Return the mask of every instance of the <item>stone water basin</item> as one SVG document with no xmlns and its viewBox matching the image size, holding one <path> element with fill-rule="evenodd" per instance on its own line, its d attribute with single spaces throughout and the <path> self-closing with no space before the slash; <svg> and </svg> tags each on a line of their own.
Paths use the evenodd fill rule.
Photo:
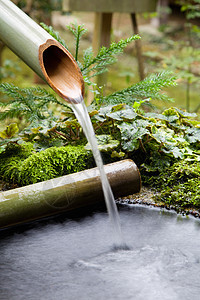
<svg viewBox="0 0 200 300">
<path fill-rule="evenodd" d="M 0 260 L 0 300 L 34 300 L 39 299 L 46 300 L 63 299 L 68 300 L 78 299 L 83 300 L 124 299 L 145 300 L 168 299 L 195 300 L 199 299 L 200 291 L 200 221 L 192 217 L 185 217 L 179 216 L 175 213 L 139 205 L 120 205 L 119 210 L 124 238 L 130 250 L 117 250 L 113 248 L 112 232 L 107 214 L 104 208 L 94 210 L 78 216 L 65 215 L 1 231 Z"/>
</svg>

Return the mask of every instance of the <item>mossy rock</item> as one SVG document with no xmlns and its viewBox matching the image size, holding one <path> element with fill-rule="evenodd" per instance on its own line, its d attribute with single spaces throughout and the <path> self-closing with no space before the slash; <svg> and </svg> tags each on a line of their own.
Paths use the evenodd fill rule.
<svg viewBox="0 0 200 300">
<path fill-rule="evenodd" d="M 10 149 L 6 149 L 3 153 L 0 154 L 0 177 L 3 181 L 15 183 L 22 186 L 35 183 L 68 174 L 80 171 L 94 166 L 93 156 L 91 152 L 84 149 L 83 146 L 74 146 L 56 147 L 52 147 L 37 153 L 34 153 L 34 149 L 25 143 L 25 144 L 21 146 L 20 145 L 21 149 L 16 148 L 16 151 L 10 151 Z M 29 151 L 24 149 L 29 146 Z"/>
<path fill-rule="evenodd" d="M 14 182 L 17 176 L 20 163 L 30 156 L 35 152 L 35 150 L 32 143 L 17 144 L 15 143 L 9 143 L 4 151 L 0 153 L 0 179 L 5 180 L 9 182 Z"/>
<path fill-rule="evenodd" d="M 13 143 L 9 143 L 4 151 L 0 153 L 0 159 L 1 159 L 0 163 L 2 166 L 2 160 L 6 161 L 10 159 L 12 156 L 12 158 L 17 157 L 21 159 L 24 159 L 31 155 L 35 150 L 33 144 L 29 142 L 28 142 L 21 144 Z"/>
<path fill-rule="evenodd" d="M 168 187 L 155 197 L 157 200 L 165 202 L 166 205 L 174 207 L 175 209 L 179 211 L 183 211 L 187 209 L 195 209 L 199 210 L 200 208 L 200 192 L 199 194 L 200 186 L 200 179 L 198 178 L 194 178 L 192 179 L 188 179 L 188 181 L 184 183 L 176 185 L 172 187 Z"/>
<path fill-rule="evenodd" d="M 163 170 L 163 172 L 157 173 L 148 174 L 149 176 L 145 174 L 141 174 L 143 182 L 149 186 L 156 188 L 156 190 L 160 192 L 155 196 L 155 200 L 159 201 L 164 202 L 167 207 L 172 207 L 181 212 L 187 212 L 188 209 L 200 210 L 200 162 L 196 161 L 179 160 L 167 169 Z"/>
</svg>

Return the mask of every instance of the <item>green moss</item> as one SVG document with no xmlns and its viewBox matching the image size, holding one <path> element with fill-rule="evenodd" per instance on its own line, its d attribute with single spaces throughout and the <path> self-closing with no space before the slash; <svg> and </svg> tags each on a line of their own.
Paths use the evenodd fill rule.
<svg viewBox="0 0 200 300">
<path fill-rule="evenodd" d="M 160 195 L 155 197 L 157 200 L 165 202 L 166 205 L 175 207 L 177 211 L 182 211 L 188 209 L 195 209 L 199 210 L 200 208 L 200 192 L 199 194 L 200 186 L 200 179 L 196 178 L 192 178 L 194 179 L 189 179 L 185 182 L 181 184 L 176 185 L 172 187 L 168 187 L 160 193 Z"/>
<path fill-rule="evenodd" d="M 17 144 L 15 143 L 9 143 L 4 151 L 0 153 L 0 179 L 5 179 L 9 182 L 13 182 L 13 181 L 16 176 L 17 175 L 19 166 L 23 160 L 24 160 L 34 153 L 34 148 L 32 143 Z"/>
<path fill-rule="evenodd" d="M 28 150 L 22 153 L 23 146 L 22 148 L 17 151 L 12 155 L 13 152 L 8 149 L 0 155 L 1 163 L 0 161 L 1 178 L 5 181 L 15 183 L 21 186 L 30 184 L 50 179 L 64 175 L 80 171 L 90 167 L 94 166 L 93 156 L 91 152 L 86 150 L 81 146 L 52 147 L 38 153 L 34 153 L 33 151 L 28 152 Z"/>
<path fill-rule="evenodd" d="M 18 157 L 21 159 L 26 158 L 31 155 L 34 151 L 34 148 L 32 143 L 27 142 L 27 143 L 22 144 L 12 143 L 8 143 L 6 149 L 0 154 L 0 158 L 3 159 L 9 159 L 9 158 L 17 156 Z"/>
<path fill-rule="evenodd" d="M 144 182 L 152 187 L 161 192 L 155 196 L 155 199 L 160 202 L 160 201 L 164 202 L 166 206 L 170 207 L 174 207 L 178 211 L 186 211 L 190 209 L 200 210 L 200 162 L 192 162 L 184 160 L 180 160 L 168 168 L 164 170 L 158 174 L 150 174 L 153 176 L 142 176 Z"/>
</svg>

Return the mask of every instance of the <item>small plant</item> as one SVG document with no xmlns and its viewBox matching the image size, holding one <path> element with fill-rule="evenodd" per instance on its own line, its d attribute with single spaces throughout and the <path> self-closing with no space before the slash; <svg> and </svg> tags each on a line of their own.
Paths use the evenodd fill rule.
<svg viewBox="0 0 200 300">
<path fill-rule="evenodd" d="M 138 105 L 134 102 L 138 102 L 140 107 L 141 103 L 141 100 L 145 100 L 144 103 L 148 103 L 149 101 L 153 99 L 165 101 L 171 101 L 173 100 L 169 98 L 166 93 L 163 93 L 162 89 L 166 87 L 172 86 L 176 86 L 175 76 L 173 76 L 171 72 L 162 72 L 158 74 L 152 74 L 147 77 L 143 80 L 125 89 L 116 92 L 101 99 L 100 103 L 110 104 L 125 103 L 131 105 L 136 104 L 134 105 Z"/>
<path fill-rule="evenodd" d="M 2 83 L 0 86 L 0 91 L 8 96 L 8 101 L 4 102 L 0 102 L 0 107 L 3 108 L 0 112 L 0 120 L 4 120 L 8 118 L 12 119 L 13 118 L 24 118 L 28 122 L 33 123 L 39 120 L 47 119 L 52 116 L 46 107 L 51 103 L 59 104 L 63 106 L 65 105 L 58 101 L 56 97 L 45 90 L 39 87 L 35 88 L 20 88 L 10 84 Z"/>
</svg>

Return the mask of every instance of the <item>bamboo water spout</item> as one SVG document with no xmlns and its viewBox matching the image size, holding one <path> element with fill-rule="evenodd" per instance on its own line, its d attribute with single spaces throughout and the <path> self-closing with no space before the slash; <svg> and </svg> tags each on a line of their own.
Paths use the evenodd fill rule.
<svg viewBox="0 0 200 300">
<path fill-rule="evenodd" d="M 0 228 L 7 227 L 13 225 L 38 219 L 66 211 L 70 211 L 78 208 L 95 204 L 104 200 L 99 173 L 98 173 L 97 168 L 94 168 L 79 172 L 67 175 L 42 182 L 6 191 L 0 193 Z M 133 161 L 129 160 L 124 160 L 106 165 L 105 166 L 105 171 L 114 193 L 115 197 L 121 197 L 133 194 L 139 192 L 141 187 L 141 180 L 139 170 Z"/>
<path fill-rule="evenodd" d="M 58 42 L 40 26 L 14 4 L 9 0 L 0 0 L 0 39 L 35 72 L 50 85 L 53 90 L 69 103 L 77 103 L 82 101 L 84 92 L 84 81 L 80 70 L 73 56 Z"/>
</svg>

